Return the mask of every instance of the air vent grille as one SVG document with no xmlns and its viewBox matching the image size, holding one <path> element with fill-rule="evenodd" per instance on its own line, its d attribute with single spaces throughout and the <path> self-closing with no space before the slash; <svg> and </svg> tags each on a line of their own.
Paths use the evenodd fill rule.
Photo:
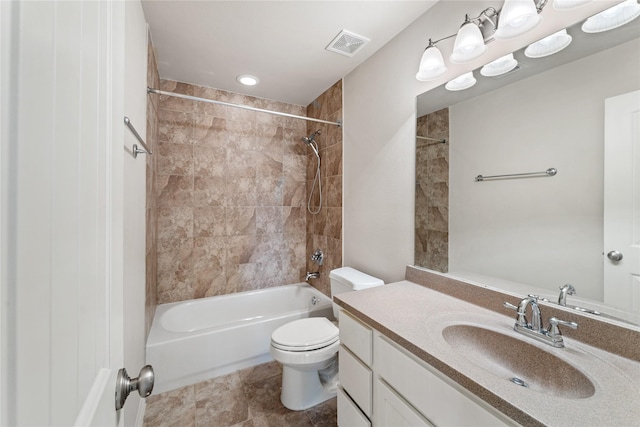
<svg viewBox="0 0 640 427">
<path fill-rule="evenodd" d="M 352 56 L 371 40 L 348 31 L 342 30 L 325 49 L 327 50 L 350 57 Z"/>
</svg>

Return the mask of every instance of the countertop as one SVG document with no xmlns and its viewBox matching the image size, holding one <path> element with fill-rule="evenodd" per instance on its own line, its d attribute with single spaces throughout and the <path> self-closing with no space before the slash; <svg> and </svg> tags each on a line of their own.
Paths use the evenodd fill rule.
<svg viewBox="0 0 640 427">
<path fill-rule="evenodd" d="M 629 426 L 640 425 L 640 362 L 612 353 L 565 336 L 565 348 L 555 348 L 513 331 L 515 316 L 506 311 L 504 315 L 406 280 L 366 290 L 335 295 L 334 302 L 370 326 L 392 339 L 398 344 L 516 422 L 523 425 L 586 426 Z M 472 355 L 453 350 L 441 334 L 444 327 L 455 324 L 473 324 L 522 340 L 554 355 L 578 369 L 594 384 L 595 392 L 587 398 L 569 398 L 518 386 L 470 361 Z M 530 362 L 531 369 L 550 369 L 539 365 L 533 356 Z"/>
</svg>

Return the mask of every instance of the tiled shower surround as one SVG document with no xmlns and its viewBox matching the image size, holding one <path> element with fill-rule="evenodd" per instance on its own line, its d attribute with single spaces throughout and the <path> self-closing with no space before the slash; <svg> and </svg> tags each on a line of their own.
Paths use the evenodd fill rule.
<svg viewBox="0 0 640 427">
<path fill-rule="evenodd" d="M 308 219 L 307 210 L 308 151 L 301 138 L 307 134 L 307 123 L 302 120 L 172 97 L 153 95 L 159 97 L 157 164 L 157 198 L 158 236 L 157 300 L 159 304 L 300 282 L 306 272 Z M 163 79 L 160 84 L 162 90 L 305 116 L 306 108 Z M 341 245 L 336 245 L 337 233 L 325 224 L 313 229 L 313 237 L 331 235 L 333 246 L 327 252 L 332 253 L 337 246 L 340 254 L 332 254 L 331 259 L 341 261 Z M 332 174 L 341 160 L 329 160 L 330 152 L 325 146 L 326 165 L 333 165 Z M 319 105 L 317 114 L 325 114 L 324 100 L 322 96 L 311 105 Z M 326 92 L 336 93 L 335 86 Z"/>
<path fill-rule="evenodd" d="M 157 155 L 145 155 L 146 161 L 146 231 L 145 266 L 146 270 L 145 293 L 145 334 L 149 334 L 157 302 L 157 196 L 156 185 Z M 158 118 L 159 100 L 154 96 L 147 96 L 146 142 L 152 152 L 156 152 L 158 136 Z M 157 69 L 157 62 L 150 35 L 148 41 L 147 86 L 152 87 L 158 87 L 160 81 Z"/>
<path fill-rule="evenodd" d="M 329 124 L 320 124 L 308 121 L 306 125 L 307 136 L 320 129 L 321 133 L 315 139 L 318 144 L 321 161 L 322 207 L 317 215 L 313 215 L 306 211 L 306 228 L 307 232 L 306 263 L 307 271 L 313 272 L 319 271 L 321 276 L 317 279 L 310 279 L 310 283 L 324 293 L 330 295 L 329 274 L 331 270 L 342 266 L 342 155 L 343 151 L 342 136 L 342 128 L 338 126 Z M 332 122 L 342 122 L 342 82 L 338 81 L 307 107 L 307 116 Z M 311 192 L 317 166 L 317 160 L 311 149 L 308 149 L 306 177 L 307 200 Z M 317 249 L 322 249 L 324 256 L 324 261 L 321 267 L 310 260 L 310 255 Z M 318 193 L 316 190 L 311 201 L 312 210 L 316 212 L 319 201 Z"/>
<path fill-rule="evenodd" d="M 415 264 L 424 267 L 437 271 L 448 272 L 448 222 L 449 176 L 449 110 L 446 108 L 421 117 L 417 121 L 417 135 L 437 139 L 447 139 L 446 145 L 435 141 L 416 139 L 416 179 L 415 202 Z"/>
</svg>

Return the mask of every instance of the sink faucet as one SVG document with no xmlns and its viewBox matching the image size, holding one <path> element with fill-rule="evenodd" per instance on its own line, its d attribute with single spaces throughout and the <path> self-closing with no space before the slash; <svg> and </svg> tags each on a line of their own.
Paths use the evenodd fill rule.
<svg viewBox="0 0 640 427">
<path fill-rule="evenodd" d="M 319 278 L 320 274 L 319 272 L 307 272 L 307 273 L 304 280 L 307 281 L 312 278 Z"/>
<path fill-rule="evenodd" d="M 559 288 L 561 292 L 560 292 L 558 300 L 558 304 L 562 306 L 566 306 L 566 299 L 567 295 L 575 295 L 576 291 L 574 287 L 570 284 L 565 284 L 565 285 Z"/>
<path fill-rule="evenodd" d="M 537 295 L 531 295 L 521 300 L 518 306 L 505 302 L 502 306 L 512 309 L 516 311 L 516 321 L 514 327 L 515 331 L 551 345 L 558 348 L 564 347 L 563 337 L 557 325 L 567 326 L 575 329 L 578 327 L 577 323 L 564 321 L 558 319 L 554 317 L 550 318 L 548 330 L 543 328 L 541 318 L 542 318 Z M 531 323 L 528 322 L 526 316 L 526 308 L 531 306 Z"/>
</svg>

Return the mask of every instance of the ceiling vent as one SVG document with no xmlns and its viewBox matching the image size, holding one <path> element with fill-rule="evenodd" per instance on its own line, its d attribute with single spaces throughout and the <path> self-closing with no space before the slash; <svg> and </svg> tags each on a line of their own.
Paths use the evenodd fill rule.
<svg viewBox="0 0 640 427">
<path fill-rule="evenodd" d="M 346 56 L 351 57 L 371 40 L 348 31 L 342 30 L 325 49 Z"/>
</svg>

